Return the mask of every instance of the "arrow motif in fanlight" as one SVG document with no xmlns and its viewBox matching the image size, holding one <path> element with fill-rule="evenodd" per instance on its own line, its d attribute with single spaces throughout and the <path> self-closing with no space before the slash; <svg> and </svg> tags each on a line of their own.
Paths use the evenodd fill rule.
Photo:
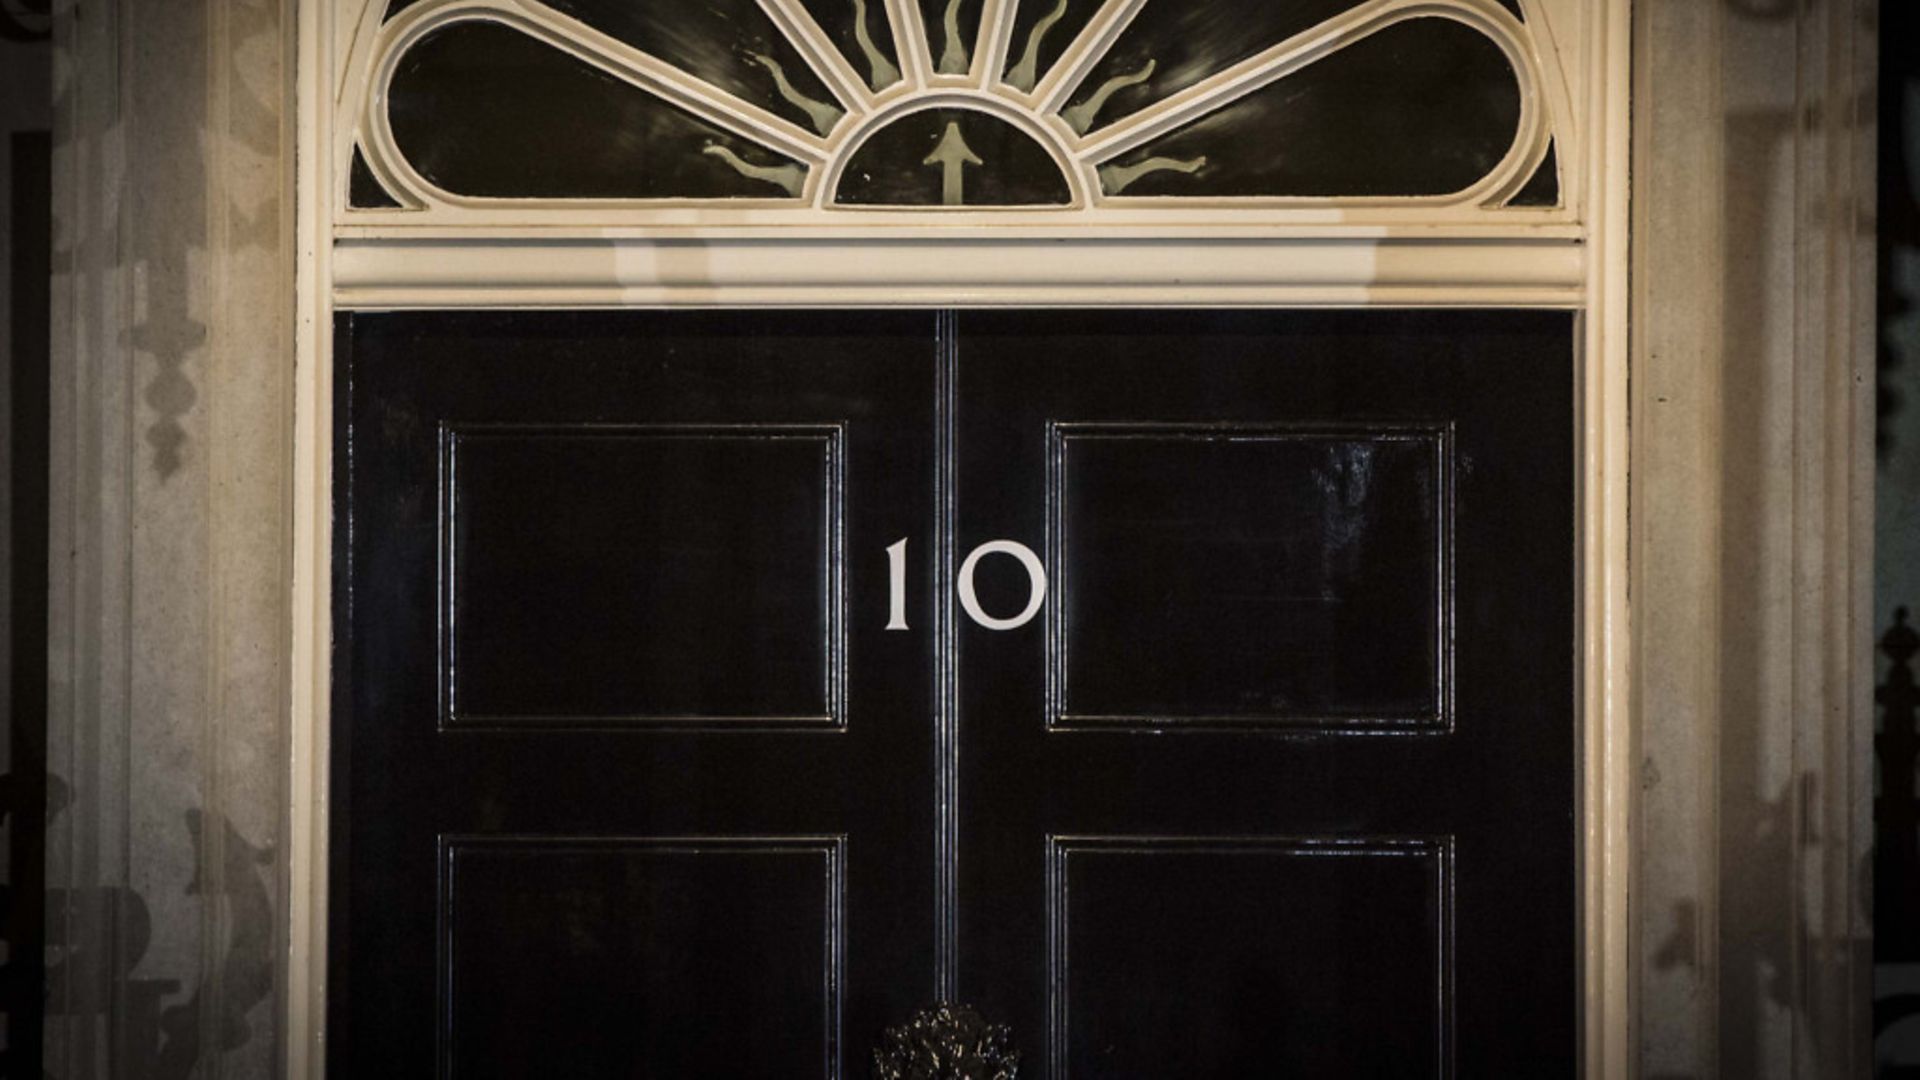
<svg viewBox="0 0 1920 1080">
<path fill-rule="evenodd" d="M 977 166 L 985 163 L 967 146 L 957 121 L 948 124 L 944 134 L 934 151 L 924 159 L 923 164 L 943 167 L 943 204 L 947 206 L 964 206 L 964 167 L 969 164 Z"/>
</svg>

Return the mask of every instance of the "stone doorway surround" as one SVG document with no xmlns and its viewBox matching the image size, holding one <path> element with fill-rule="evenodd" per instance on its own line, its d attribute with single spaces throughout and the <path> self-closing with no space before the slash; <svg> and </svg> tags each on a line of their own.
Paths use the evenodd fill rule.
<svg viewBox="0 0 1920 1080">
<path fill-rule="evenodd" d="M 340 205 L 351 132 L 339 122 L 363 13 L 329 0 L 113 1 L 57 15 L 58 86 L 50 762 L 73 799 L 52 819 L 48 919 L 60 945 L 46 1034 L 54 1076 L 321 1076 L 327 640 L 328 336 L 335 307 L 464 304 L 1537 304 L 1585 311 L 1583 510 L 1587 1075 L 1617 1077 L 1865 1075 L 1870 639 L 1873 4 L 1663 0 L 1520 4 L 1557 33 L 1548 54 L 1564 88 L 1566 206 L 1517 226 L 1476 223 L 1467 208 L 1302 210 L 1040 226 L 996 217 L 891 226 L 693 229 L 581 218 L 566 237 L 451 207 L 431 227 L 354 223 Z"/>
</svg>

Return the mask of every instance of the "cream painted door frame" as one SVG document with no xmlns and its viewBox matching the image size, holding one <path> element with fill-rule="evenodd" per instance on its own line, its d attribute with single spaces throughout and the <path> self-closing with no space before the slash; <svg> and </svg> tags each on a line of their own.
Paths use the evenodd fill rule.
<svg viewBox="0 0 1920 1080">
<path fill-rule="evenodd" d="M 1540 306 L 1583 314 L 1580 364 L 1581 796 L 1585 1074 L 1595 1078 L 1631 1075 L 1628 894 L 1632 745 L 1629 707 L 1627 209 L 1630 25 L 1627 0 L 1526 0 L 1524 9 L 1558 34 L 1533 60 L 1557 88 L 1565 208 L 1500 218 L 1473 206 L 1210 206 L 1172 211 L 1120 208 L 1058 221 L 1016 212 L 929 212 L 844 222 L 821 209 L 793 218 L 551 206 L 536 212 L 447 202 L 419 218 L 370 220 L 343 205 L 346 156 L 353 150 L 371 13 L 348 0 L 307 0 L 299 5 L 299 293 L 294 566 L 290 878 L 291 957 L 286 1020 L 289 1077 L 323 1077 L 328 825 L 328 729 L 333 312 L 418 307 L 755 306 Z M 1493 0 L 1387 6 L 1481 13 L 1501 7 Z"/>
</svg>

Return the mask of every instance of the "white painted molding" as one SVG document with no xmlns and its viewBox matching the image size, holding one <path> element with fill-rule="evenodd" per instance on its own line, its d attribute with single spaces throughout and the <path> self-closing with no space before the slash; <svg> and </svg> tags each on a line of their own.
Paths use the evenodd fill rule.
<svg viewBox="0 0 1920 1080">
<path fill-rule="evenodd" d="M 1586 301 L 1584 247 L 1564 239 L 1465 238 L 1442 241 L 1369 238 L 1221 238 L 1184 244 L 1138 238 L 1012 238 L 988 234 L 911 239 L 527 240 L 518 238 L 340 239 L 333 254 L 334 303 L 344 308 L 653 306 L 678 304 L 719 305 L 865 306 L 987 304 L 1092 305 L 1381 305 L 1578 307 Z"/>
<path fill-rule="evenodd" d="M 1579 388 L 1581 425 L 1580 566 L 1582 784 L 1581 837 L 1584 969 L 1584 1075 L 1592 1080 L 1624 1080 L 1635 1075 L 1630 944 L 1633 851 L 1630 818 L 1634 792 L 1632 701 L 1633 626 L 1630 603 L 1630 362 L 1629 335 L 1632 28 L 1630 3 L 1618 2 L 1589 5 L 1585 158 L 1591 238 L 1586 250 L 1584 339 Z"/>
<path fill-rule="evenodd" d="M 293 488 L 289 757 L 287 841 L 288 959 L 285 985 L 284 1075 L 289 1080 L 320 1080 L 327 1075 L 325 1038 L 330 771 L 331 602 L 332 242 L 330 227 L 337 190 L 330 72 L 336 50 L 352 28 L 374 22 L 385 5 L 379 0 L 295 0 L 293 52 L 298 173 L 294 219 L 296 260 Z"/>
</svg>

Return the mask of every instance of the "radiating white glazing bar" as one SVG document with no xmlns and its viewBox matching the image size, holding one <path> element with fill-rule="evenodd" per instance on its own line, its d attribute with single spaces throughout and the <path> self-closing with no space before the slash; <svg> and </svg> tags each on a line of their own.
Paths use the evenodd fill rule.
<svg viewBox="0 0 1920 1080">
<path fill-rule="evenodd" d="M 1035 91 L 1036 110 L 1044 115 L 1056 112 L 1072 94 L 1095 65 L 1107 53 L 1147 0 L 1107 0 L 1040 82 Z"/>
<path fill-rule="evenodd" d="M 896 54 L 905 80 L 911 87 L 924 87 L 933 75 L 933 64 L 927 32 L 916 0 L 885 0 L 887 13 L 896 45 Z"/>
<path fill-rule="evenodd" d="M 989 88 L 996 83 L 1005 67 L 1018 4 L 1017 0 L 985 0 L 973 59 L 972 80 L 978 87 Z"/>
<path fill-rule="evenodd" d="M 816 74 L 845 107 L 855 111 L 870 111 L 873 105 L 873 90 L 798 0 L 758 0 L 763 10 L 807 61 Z"/>
</svg>

